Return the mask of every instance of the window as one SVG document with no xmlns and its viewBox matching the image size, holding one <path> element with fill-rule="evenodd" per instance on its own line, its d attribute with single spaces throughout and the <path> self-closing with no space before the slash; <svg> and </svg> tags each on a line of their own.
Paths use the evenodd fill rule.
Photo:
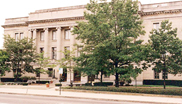
<svg viewBox="0 0 182 104">
<path fill-rule="evenodd" d="M 56 59 L 57 53 L 56 55 L 57 49 L 56 47 L 52 47 L 52 59 Z"/>
<path fill-rule="evenodd" d="M 40 41 L 44 41 L 44 32 L 42 30 L 40 33 Z"/>
<path fill-rule="evenodd" d="M 168 73 L 166 71 L 165 75 L 163 71 L 162 78 L 164 79 L 165 76 L 165 79 L 168 79 Z"/>
<path fill-rule="evenodd" d="M 22 33 L 20 33 L 20 39 L 23 39 L 24 38 L 24 34 Z"/>
<path fill-rule="evenodd" d="M 53 31 L 52 34 L 52 40 L 56 40 L 56 31 Z"/>
<path fill-rule="evenodd" d="M 153 29 L 159 30 L 159 23 L 153 23 Z"/>
<path fill-rule="evenodd" d="M 70 56 L 70 47 L 68 46 L 66 47 L 65 48 L 65 57 L 67 60 L 68 56 Z"/>
<path fill-rule="evenodd" d="M 40 53 L 43 53 L 44 52 L 44 48 L 42 46 L 40 49 Z"/>
<path fill-rule="evenodd" d="M 159 72 L 158 72 L 154 70 L 154 77 L 155 79 L 159 79 Z"/>
<path fill-rule="evenodd" d="M 15 34 L 15 41 L 18 41 L 18 35 L 20 34 L 16 33 Z"/>
<path fill-rule="evenodd" d="M 78 58 L 81 54 L 82 47 L 78 47 L 77 52 L 78 50 L 77 54 Z"/>
<path fill-rule="evenodd" d="M 65 39 L 70 39 L 70 30 L 65 30 Z"/>
<path fill-rule="evenodd" d="M 31 31 L 31 39 L 33 39 L 33 31 Z"/>
</svg>

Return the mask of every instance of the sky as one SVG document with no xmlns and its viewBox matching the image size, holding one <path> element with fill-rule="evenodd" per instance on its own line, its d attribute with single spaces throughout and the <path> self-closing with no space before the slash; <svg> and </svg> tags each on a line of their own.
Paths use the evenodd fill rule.
<svg viewBox="0 0 182 104">
<path fill-rule="evenodd" d="M 0 5 L 0 14 L 1 12 L 0 19 L 0 26 L 4 24 L 6 18 L 27 17 L 30 12 L 34 12 L 36 10 L 45 9 L 61 7 L 72 6 L 79 5 L 83 5 L 89 3 L 90 0 L 1 0 Z M 162 2 L 177 1 L 181 1 L 179 0 L 138 0 L 143 4 L 158 3 Z M 4 30 L 1 26 L 0 28 L 0 50 L 3 46 L 3 36 Z"/>
</svg>

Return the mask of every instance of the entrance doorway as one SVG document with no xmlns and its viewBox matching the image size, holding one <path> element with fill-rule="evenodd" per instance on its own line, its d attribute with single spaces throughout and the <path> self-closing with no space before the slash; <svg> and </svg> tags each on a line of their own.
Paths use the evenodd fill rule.
<svg viewBox="0 0 182 104">
<path fill-rule="evenodd" d="M 66 82 L 67 80 L 67 69 L 63 69 L 62 80 L 62 82 Z"/>
<path fill-rule="evenodd" d="M 78 71 L 74 71 L 74 82 L 78 82 L 81 81 L 81 73 Z"/>
</svg>

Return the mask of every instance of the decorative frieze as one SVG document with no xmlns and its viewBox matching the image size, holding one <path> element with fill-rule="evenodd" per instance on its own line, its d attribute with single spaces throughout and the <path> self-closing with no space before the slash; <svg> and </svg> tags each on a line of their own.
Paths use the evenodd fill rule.
<svg viewBox="0 0 182 104">
<path fill-rule="evenodd" d="M 84 18 L 84 16 L 80 16 L 78 17 L 74 17 L 64 18 L 50 19 L 42 20 L 28 21 L 25 23 L 30 24 L 41 23 L 54 22 L 66 21 L 77 20 L 83 20 Z"/>
<path fill-rule="evenodd" d="M 165 14 L 179 13 L 181 13 L 182 11 L 182 9 L 176 9 L 174 10 L 168 10 L 158 11 L 144 12 L 141 11 L 141 15 L 143 16 L 152 15 Z"/>
</svg>

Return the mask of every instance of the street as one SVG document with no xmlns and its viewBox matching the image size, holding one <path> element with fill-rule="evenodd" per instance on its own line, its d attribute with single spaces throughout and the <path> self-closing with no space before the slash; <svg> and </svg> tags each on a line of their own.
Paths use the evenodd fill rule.
<svg viewBox="0 0 182 104">
<path fill-rule="evenodd" d="M 84 99 L 73 98 L 57 97 L 50 97 L 38 96 L 24 95 L 8 94 L 0 94 L 0 104 L 150 104 L 148 103 L 140 103 L 134 102 L 118 101 L 100 100 Z"/>
</svg>

